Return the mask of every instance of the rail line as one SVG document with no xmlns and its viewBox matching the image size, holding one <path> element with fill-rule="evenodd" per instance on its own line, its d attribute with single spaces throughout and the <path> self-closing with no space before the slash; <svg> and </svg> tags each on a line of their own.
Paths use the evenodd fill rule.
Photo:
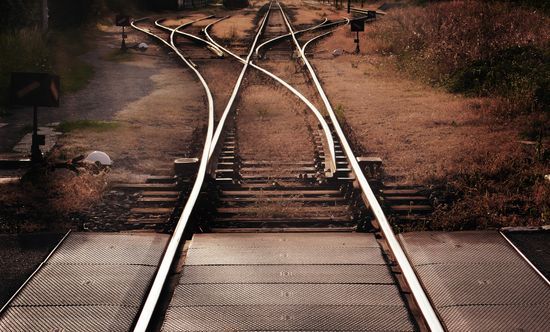
<svg viewBox="0 0 550 332">
<path fill-rule="evenodd" d="M 302 48 L 296 39 L 295 34 L 286 14 L 281 6 L 279 2 L 277 2 L 293 40 L 309 72 L 322 99 L 346 154 L 357 182 L 362 190 L 362 196 L 365 202 L 370 208 L 375 215 L 378 226 L 382 231 L 382 233 L 396 262 L 401 269 L 408 286 L 410 287 L 413 297 L 422 313 L 422 315 L 431 331 L 443 331 L 443 327 L 435 311 L 413 269 L 411 264 L 394 234 L 392 228 L 385 215 L 374 193 L 362 171 L 339 123 L 335 113 L 323 89 L 311 64 L 305 55 L 305 48 L 307 44 Z"/>
<path fill-rule="evenodd" d="M 195 74 L 203 86 L 208 100 L 208 128 L 196 178 L 189 196 L 167 248 L 154 281 L 137 320 L 134 331 L 147 331 L 164 287 L 171 267 L 182 243 L 182 239 L 207 174 L 213 175 L 229 124 L 228 118 L 232 112 L 245 75 L 249 66 L 270 77 L 290 91 L 304 103 L 316 117 L 323 130 L 329 153 L 325 155 L 325 176 L 332 178 L 337 171 L 337 163 L 334 140 L 331 125 L 350 165 L 355 184 L 361 189 L 361 198 L 376 218 L 375 225 L 380 229 L 393 260 L 399 267 L 407 285 L 411 291 L 413 300 L 421 312 L 421 320 L 432 331 L 443 331 L 442 325 L 396 237 L 359 165 L 317 76 L 305 53 L 307 46 L 314 41 L 331 33 L 332 31 L 325 32 L 312 38 L 301 46 L 295 35 L 349 22 L 348 19 L 327 24 L 326 20 L 312 27 L 298 31 L 294 31 L 283 8 L 278 1 L 272 1 L 262 18 L 246 58 L 242 58 L 216 42 L 209 33 L 209 28 L 227 17 L 221 18 L 210 24 L 204 29 L 207 40 L 180 30 L 193 23 L 211 16 L 183 24 L 175 28 L 163 25 L 163 19 L 156 20 L 154 25 L 170 33 L 170 43 L 147 29 L 141 28 L 135 24 L 145 21 L 143 19 L 132 22 L 134 28 L 160 41 L 176 53 L 179 57 Z M 242 68 L 228 101 L 215 129 L 214 122 L 213 98 L 208 85 L 193 62 L 185 57 L 176 44 L 175 35 L 181 35 L 207 48 L 217 55 L 227 54 L 243 64 Z M 261 48 L 288 37 L 290 37 L 304 64 L 326 109 L 331 123 L 329 124 L 312 102 L 292 86 L 274 74 L 252 62 L 253 54 L 258 55 Z M 270 39 L 257 46 L 258 42 L 264 31 L 273 6 L 278 7 L 289 33 Z"/>
<path fill-rule="evenodd" d="M 178 221 L 168 245 L 149 292 L 141 311 L 135 327 L 135 331 L 145 331 L 150 321 L 171 267 L 174 259 L 178 251 L 182 238 L 195 204 L 197 200 L 207 172 L 208 162 L 208 158 L 211 147 L 214 127 L 214 110 L 212 94 L 206 82 L 193 63 L 186 59 L 181 53 L 173 44 L 173 40 L 174 32 L 170 35 L 171 44 L 151 32 L 136 26 L 137 21 L 133 21 L 131 24 L 134 28 L 147 34 L 159 40 L 177 53 L 180 58 L 195 74 L 203 86 L 207 96 L 208 110 L 208 123 L 207 132 L 198 170 L 195 181 L 182 213 Z"/>
</svg>

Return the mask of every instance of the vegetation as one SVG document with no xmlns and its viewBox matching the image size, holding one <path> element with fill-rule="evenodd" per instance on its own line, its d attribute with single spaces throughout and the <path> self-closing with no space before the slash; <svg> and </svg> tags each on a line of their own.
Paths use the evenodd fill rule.
<svg viewBox="0 0 550 332">
<path fill-rule="evenodd" d="M 112 121 L 106 121 L 84 120 L 77 120 L 75 121 L 69 121 L 63 122 L 58 125 L 56 129 L 61 132 L 65 133 L 70 131 L 86 129 L 96 131 L 106 131 L 118 128 L 120 125 L 119 123 Z"/>
<path fill-rule="evenodd" d="M 538 225 L 550 222 L 550 184 L 543 176 L 548 173 L 550 154 L 547 150 L 550 123 L 550 19 L 545 13 L 547 1 L 463 1 L 443 2 L 423 1 L 422 6 L 413 6 L 396 9 L 372 26 L 369 32 L 371 51 L 394 57 L 399 68 L 413 77 L 454 92 L 476 97 L 486 97 L 481 110 L 493 115 L 493 121 L 519 127 L 520 136 L 515 140 L 526 139 L 535 141 L 527 145 L 512 144 L 501 149 L 498 155 L 476 155 L 464 156 L 464 162 L 448 172 L 444 178 L 436 178 L 431 181 L 436 191 L 439 208 L 432 226 L 437 229 L 467 229 L 531 224 Z M 544 10 L 533 10 L 533 5 Z"/>
</svg>

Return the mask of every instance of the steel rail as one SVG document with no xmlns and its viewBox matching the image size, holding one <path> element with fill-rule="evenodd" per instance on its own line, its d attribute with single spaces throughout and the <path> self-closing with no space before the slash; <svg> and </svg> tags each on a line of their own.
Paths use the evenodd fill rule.
<svg viewBox="0 0 550 332">
<path fill-rule="evenodd" d="M 160 28 L 171 32 L 175 30 L 178 34 L 183 36 L 193 41 L 198 43 L 205 44 L 208 49 L 215 54 L 221 57 L 223 56 L 223 52 L 217 47 L 213 44 L 208 41 L 196 36 L 192 34 L 181 31 L 184 27 L 191 25 L 196 22 L 212 18 L 215 16 L 211 15 L 210 16 L 189 22 L 183 25 L 181 25 L 176 29 L 171 28 L 160 23 L 166 20 L 166 18 L 162 18 L 155 21 L 155 25 Z"/>
<path fill-rule="evenodd" d="M 309 101 L 305 96 L 285 81 L 276 75 L 250 61 L 249 65 L 275 80 L 289 90 L 303 102 L 304 102 L 317 118 L 323 129 L 329 150 L 328 158 L 325 161 L 325 171 L 327 176 L 332 176 L 336 171 L 336 163 L 334 141 L 332 134 L 328 125 L 321 113 L 314 104 Z M 204 31 L 206 36 L 209 41 L 224 52 L 230 55 L 239 61 L 244 64 L 246 60 L 216 42 L 208 32 L 209 28 L 221 20 L 214 22 L 205 27 Z"/>
<path fill-rule="evenodd" d="M 214 164 L 217 162 L 217 157 L 212 158 L 214 152 L 221 149 L 221 138 L 222 132 L 226 124 L 227 118 L 233 106 L 233 104 L 239 91 L 245 74 L 247 70 L 256 44 L 264 30 L 265 24 L 269 16 L 272 5 L 272 1 L 270 1 L 268 10 L 262 19 L 257 33 L 253 41 L 248 55 L 244 63 L 243 67 L 235 85 L 232 93 L 221 116 L 212 140 L 212 145 L 210 149 L 209 156 L 210 168 L 212 169 Z"/>
<path fill-rule="evenodd" d="M 255 52 L 256 56 L 260 55 L 259 54 L 259 50 L 263 47 L 268 44 L 287 37 L 290 37 L 290 33 L 286 33 L 288 34 L 281 35 L 268 40 L 257 46 Z M 297 31 L 295 32 L 298 34 L 313 30 L 322 26 L 327 22 L 327 18 L 325 18 L 321 23 L 312 27 Z"/>
<path fill-rule="evenodd" d="M 25 281 L 8 300 L 2 307 L 0 310 L 0 317 L 16 297 L 26 286 L 48 261 L 51 257 L 57 250 L 65 240 L 71 232 L 70 229 L 61 239 L 51 251 L 48 255 Z"/>
<path fill-rule="evenodd" d="M 153 37 L 159 40 L 173 50 L 195 74 L 203 86 L 208 99 L 208 127 L 204 145 L 196 178 L 191 191 L 164 254 L 146 299 L 142 307 L 134 328 L 134 332 L 145 332 L 148 328 L 173 262 L 181 242 L 186 227 L 200 192 L 206 174 L 214 127 L 214 107 L 212 95 L 206 82 L 200 73 L 190 61 L 185 58 L 174 44 L 174 31 L 170 36 L 170 44 L 162 38 L 145 29 L 139 28 L 136 24 L 139 20 L 131 22 L 132 27 Z"/>
<path fill-rule="evenodd" d="M 309 62 L 295 36 L 291 25 L 282 7 L 277 0 L 277 4 L 281 12 L 288 29 L 292 33 L 292 38 L 308 70 L 325 105 L 332 122 L 356 179 L 363 193 L 364 199 L 374 214 L 378 224 L 388 244 L 389 248 L 401 270 L 404 277 L 427 325 L 431 331 L 436 332 L 444 331 L 443 326 L 424 290 L 409 261 L 394 233 L 373 191 L 363 173 L 341 127 L 329 101 L 321 85 L 313 68 Z"/>
<path fill-rule="evenodd" d="M 316 26 L 301 30 L 295 31 L 295 35 L 300 34 L 314 30 L 327 28 L 331 26 L 340 24 L 344 23 L 346 24 L 350 23 L 348 17 L 341 21 L 337 21 L 326 24 L 325 24 L 327 19 L 325 17 L 325 22 L 320 24 Z M 271 43 L 283 38 L 290 37 L 291 37 L 291 33 L 288 33 L 283 35 L 275 37 L 261 44 L 261 45 L 256 48 L 256 56 L 259 56 L 259 51 L 261 47 L 263 47 L 269 43 Z"/>
</svg>

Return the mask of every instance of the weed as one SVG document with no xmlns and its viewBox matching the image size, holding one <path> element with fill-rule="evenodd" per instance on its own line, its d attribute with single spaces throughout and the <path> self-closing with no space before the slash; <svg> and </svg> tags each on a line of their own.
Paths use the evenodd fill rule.
<svg viewBox="0 0 550 332">
<path fill-rule="evenodd" d="M 261 109 L 257 109 L 257 115 L 262 119 L 266 118 L 268 116 L 269 112 L 268 110 L 264 108 L 259 108 Z"/>
<path fill-rule="evenodd" d="M 339 104 L 334 110 L 336 117 L 340 120 L 345 118 L 345 109 L 343 105 Z"/>
<path fill-rule="evenodd" d="M 63 122 L 58 125 L 56 129 L 61 132 L 70 132 L 76 130 L 84 130 L 103 131 L 107 131 L 119 128 L 120 124 L 116 122 L 112 121 L 106 121 L 84 120 L 77 120 L 75 121 L 71 121 Z"/>
</svg>

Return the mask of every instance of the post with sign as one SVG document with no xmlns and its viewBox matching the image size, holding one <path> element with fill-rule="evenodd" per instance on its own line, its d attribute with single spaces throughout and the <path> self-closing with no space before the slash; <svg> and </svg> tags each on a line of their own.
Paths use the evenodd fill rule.
<svg viewBox="0 0 550 332">
<path fill-rule="evenodd" d="M 122 34 L 121 49 L 122 51 L 126 51 L 127 49 L 125 41 L 126 38 L 125 29 L 126 26 L 130 26 L 130 20 L 129 16 L 125 15 L 116 15 L 115 20 L 116 27 L 117 26 L 121 26 L 122 28 Z"/>
<path fill-rule="evenodd" d="M 59 76 L 41 73 L 11 73 L 10 101 L 11 105 L 29 106 L 33 106 L 33 128 L 31 150 L 31 162 L 36 163 L 42 161 L 43 157 L 39 146 L 45 144 L 45 136 L 38 134 L 38 106 L 49 107 L 59 107 L 60 81 Z"/>
<path fill-rule="evenodd" d="M 355 20 L 351 20 L 351 32 L 356 32 L 356 37 L 353 41 L 357 44 L 356 45 L 355 53 L 358 54 L 360 53 L 359 42 L 359 33 L 360 31 L 364 31 L 364 27 L 365 23 L 364 19 L 353 19 Z"/>
</svg>

